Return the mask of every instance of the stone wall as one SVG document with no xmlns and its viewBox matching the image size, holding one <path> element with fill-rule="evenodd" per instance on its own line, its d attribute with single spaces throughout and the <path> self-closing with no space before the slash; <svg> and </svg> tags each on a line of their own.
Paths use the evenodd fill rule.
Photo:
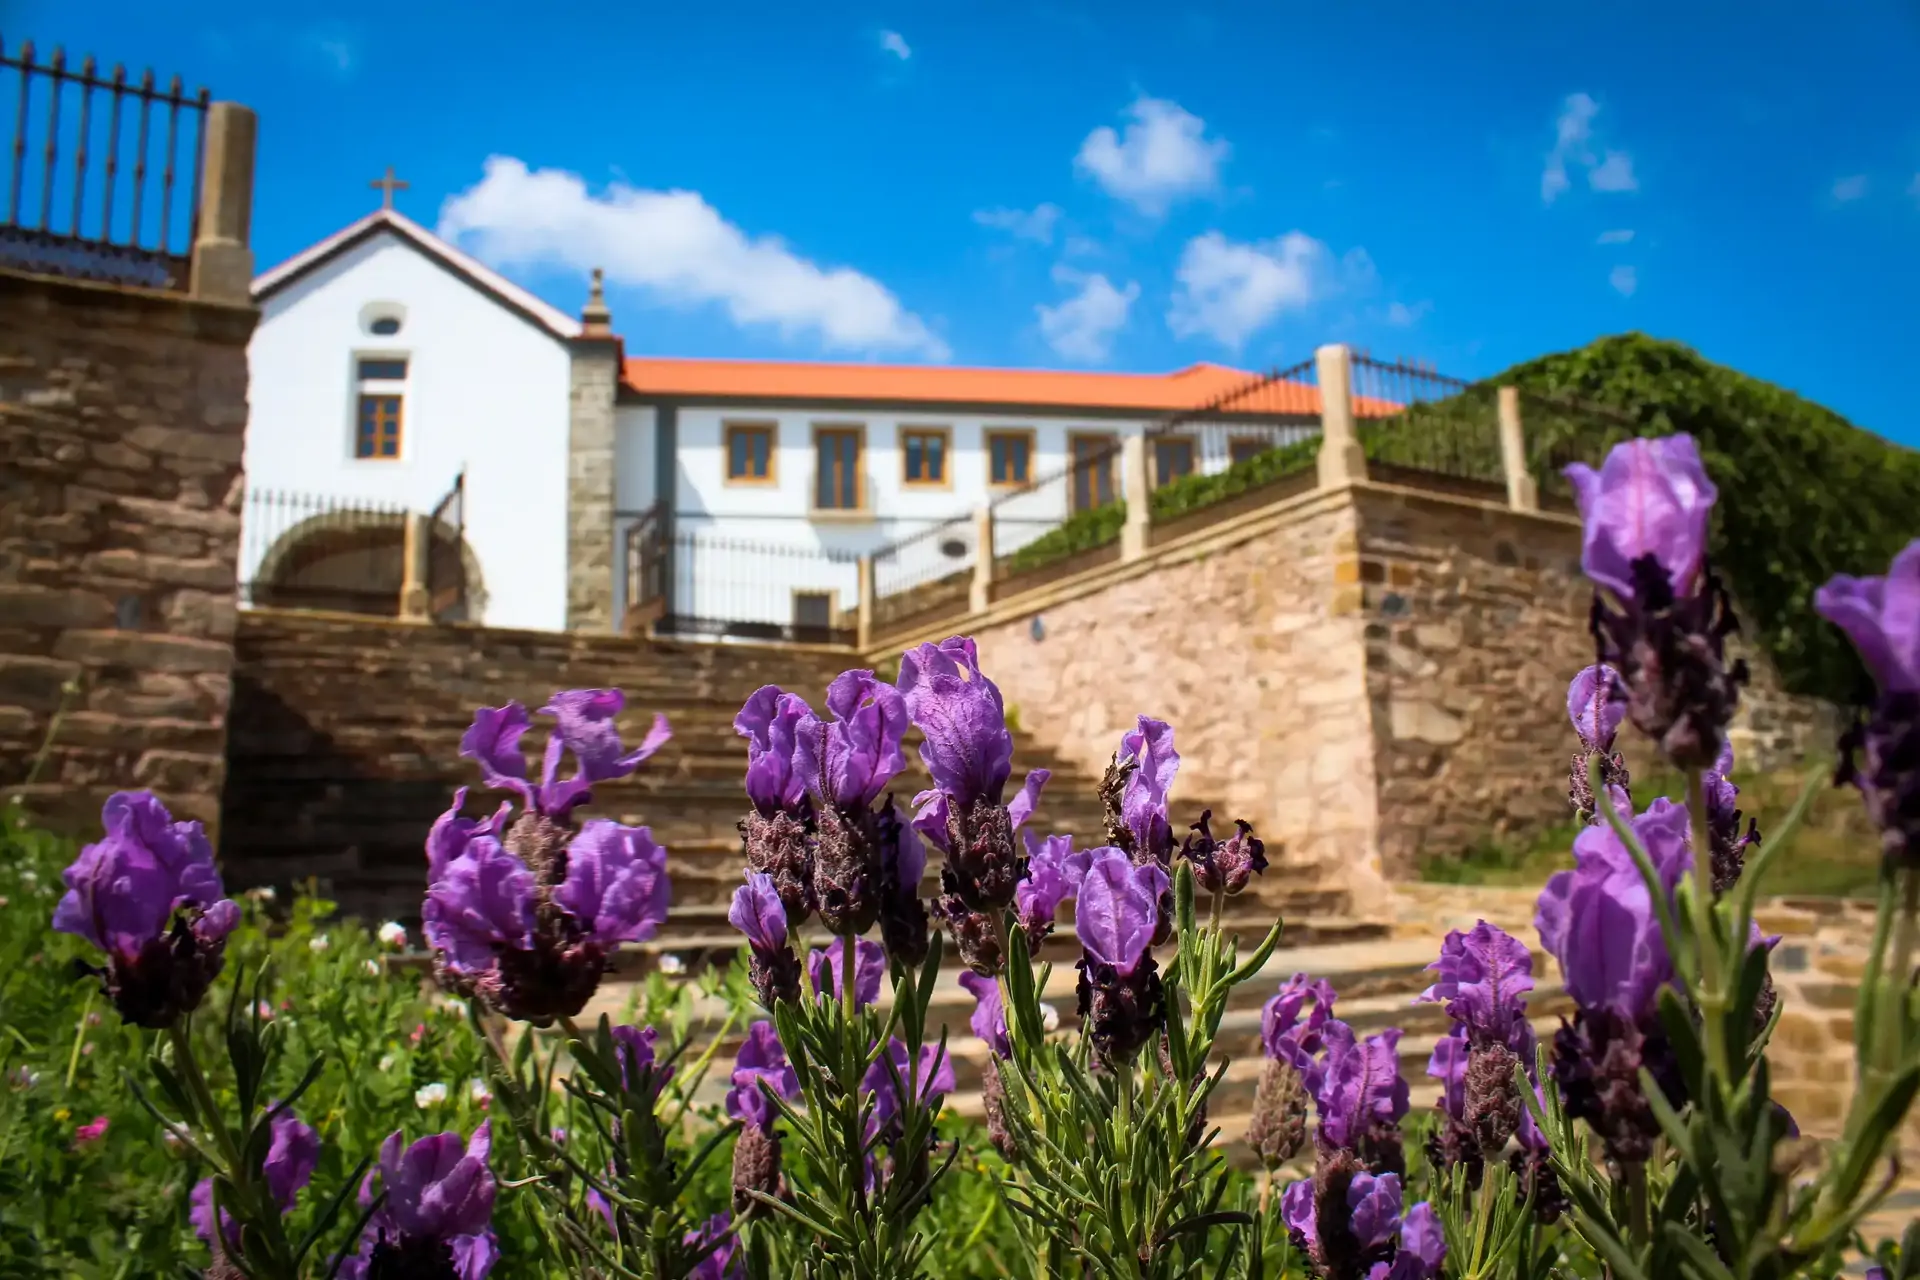
<svg viewBox="0 0 1920 1280">
<path fill-rule="evenodd" d="M 371 916 L 415 913 L 422 884 L 424 835 L 459 786 L 474 787 L 468 813 L 491 813 L 502 797 L 484 792 L 473 764 L 458 755 L 475 707 L 518 701 L 537 709 L 557 688 L 618 687 L 628 696 L 618 727 L 630 747 L 643 739 L 656 712 L 669 716 L 674 740 L 632 778 L 595 788 L 595 814 L 651 827 L 673 857 L 676 901 L 701 901 L 700 877 L 737 885 L 742 748 L 730 721 L 750 693 L 767 682 L 817 694 L 848 663 L 844 652 L 737 645 L 676 644 L 596 635 L 415 624 L 350 616 L 256 610 L 240 615 L 221 857 L 231 884 L 282 884 L 317 877 L 352 911 Z M 545 731 L 536 727 L 526 743 L 535 762 Z"/>
<path fill-rule="evenodd" d="M 100 803 L 114 789 L 152 786 L 182 817 L 218 818 L 233 649 L 243 430 L 247 419 L 247 342 L 257 316 L 253 310 L 140 290 L 55 280 L 0 271 L 0 786 L 55 825 L 82 832 L 97 826 Z"/>
<path fill-rule="evenodd" d="M 1374 822 L 1374 750 L 1364 713 L 1365 685 L 1358 586 L 1339 580 L 1339 568 L 1356 557 L 1356 508 L 1341 495 L 1307 494 L 1252 518 L 1233 521 L 1195 541 L 1153 550 L 1138 573 L 1107 571 L 1108 581 L 1088 591 L 1063 583 L 1047 597 L 1010 602 L 1003 618 L 972 627 L 985 669 L 1045 745 L 1098 774 L 1141 712 L 1170 721 L 1182 760 L 1175 791 L 1176 814 L 1185 821 L 1196 797 L 1216 806 L 1216 815 L 1250 820 L 1296 882 L 1301 872 L 1350 887 L 1361 910 L 1378 876 Z"/>
</svg>

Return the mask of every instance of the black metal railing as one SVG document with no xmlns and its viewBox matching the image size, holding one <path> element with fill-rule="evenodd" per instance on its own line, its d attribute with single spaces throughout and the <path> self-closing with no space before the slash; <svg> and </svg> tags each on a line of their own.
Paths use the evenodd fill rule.
<svg viewBox="0 0 1920 1280">
<path fill-rule="evenodd" d="M 1415 473 L 1424 478 L 1443 477 L 1463 490 L 1504 492 L 1505 470 L 1501 452 L 1496 386 L 1489 382 L 1469 382 L 1437 373 L 1430 365 L 1406 360 L 1383 362 L 1357 352 L 1352 357 L 1352 401 L 1356 432 L 1366 453 L 1371 478 L 1392 480 L 1397 473 Z"/>
<path fill-rule="evenodd" d="M 872 556 L 875 631 L 883 631 L 926 611 L 965 612 L 974 577 L 982 555 L 992 557 L 993 546 L 981 547 L 980 521 L 970 513 L 934 525 L 884 546 Z"/>
<path fill-rule="evenodd" d="M 670 610 L 669 594 L 673 583 L 673 549 L 669 534 L 669 513 L 664 503 L 656 503 L 626 527 L 624 538 L 624 578 L 625 584 L 623 630 L 629 634 L 646 635 Z"/>
<path fill-rule="evenodd" d="M 59 47 L 42 63 L 30 41 L 9 52 L 0 38 L 0 108 L 13 112 L 8 189 L 0 231 L 0 265 L 46 274 L 180 291 L 189 286 L 191 247 L 197 230 L 209 91 L 187 94 L 178 75 L 160 89 L 151 70 L 131 82 L 123 65 L 104 78 L 90 55 L 73 68 Z"/>
<path fill-rule="evenodd" d="M 1144 447 L 1151 494 L 1149 519 L 1157 537 L 1270 501 L 1300 487 L 1313 475 L 1321 430 L 1316 361 L 1310 358 L 1289 368 L 1259 376 L 1204 407 L 1168 418 L 1149 429 Z"/>
<path fill-rule="evenodd" d="M 858 555 L 803 545 L 756 542 L 697 529 L 674 531 L 666 547 L 672 577 L 665 608 L 650 622 L 654 634 L 701 638 L 853 644 L 857 635 Z"/>
<path fill-rule="evenodd" d="M 239 568 L 241 606 L 338 611 L 384 617 L 399 617 L 405 574 L 407 508 L 398 504 L 276 490 L 249 490 L 243 505 Z"/>
<path fill-rule="evenodd" d="M 1626 412 L 1565 395 L 1536 392 L 1519 387 L 1517 396 L 1529 470 L 1534 477 L 1540 502 L 1544 508 L 1571 511 L 1574 506 L 1571 486 L 1564 476 L 1565 467 L 1576 462 L 1598 467 L 1613 444 L 1642 434 L 1642 423 Z"/>
</svg>

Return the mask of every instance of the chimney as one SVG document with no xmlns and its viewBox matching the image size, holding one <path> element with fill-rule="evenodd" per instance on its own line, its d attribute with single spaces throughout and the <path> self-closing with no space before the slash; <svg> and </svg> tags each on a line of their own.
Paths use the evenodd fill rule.
<svg viewBox="0 0 1920 1280">
<path fill-rule="evenodd" d="M 610 311 L 605 301 L 603 290 L 603 270 L 596 267 L 591 271 L 589 296 L 581 311 L 582 336 L 603 338 L 612 336 Z"/>
</svg>

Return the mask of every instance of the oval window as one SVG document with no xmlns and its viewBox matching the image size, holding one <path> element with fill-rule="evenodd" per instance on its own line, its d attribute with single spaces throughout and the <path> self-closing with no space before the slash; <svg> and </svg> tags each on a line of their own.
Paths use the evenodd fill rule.
<svg viewBox="0 0 1920 1280">
<path fill-rule="evenodd" d="M 401 323 L 397 317 L 389 316 L 384 316 L 373 319 L 369 326 L 370 333 L 376 336 L 391 336 L 396 334 L 400 331 Z"/>
</svg>

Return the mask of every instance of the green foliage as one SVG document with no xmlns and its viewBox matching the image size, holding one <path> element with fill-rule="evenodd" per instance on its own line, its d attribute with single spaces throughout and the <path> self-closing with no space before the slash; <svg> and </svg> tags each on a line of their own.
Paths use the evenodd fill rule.
<svg viewBox="0 0 1920 1280">
<path fill-rule="evenodd" d="M 1065 558 L 1112 544 L 1118 540 L 1126 519 L 1126 503 L 1116 502 L 1074 514 L 1060 525 L 1014 552 L 1009 559 L 1009 573 L 1016 574 L 1031 571 Z"/>
<path fill-rule="evenodd" d="M 1249 491 L 1313 467 L 1317 458 L 1319 443 L 1317 437 L 1269 449 L 1212 474 L 1189 474 L 1160 487 L 1152 493 L 1151 508 L 1154 523 L 1164 522 L 1238 496 Z"/>
<path fill-rule="evenodd" d="M 1530 453 L 1545 481 L 1551 460 L 1601 457 L 1605 448 L 1632 434 L 1691 433 L 1721 494 L 1715 513 L 1713 555 L 1741 609 L 1744 633 L 1771 657 L 1789 690 L 1844 702 L 1857 694 L 1864 673 L 1845 637 L 1812 614 L 1811 593 L 1835 573 L 1880 574 L 1913 534 L 1913 513 L 1920 502 L 1920 455 L 1854 426 L 1836 413 L 1781 388 L 1713 363 L 1681 344 L 1631 332 L 1526 362 L 1488 379 L 1540 394 L 1592 402 L 1623 413 L 1632 425 L 1522 404 Z"/>
</svg>

